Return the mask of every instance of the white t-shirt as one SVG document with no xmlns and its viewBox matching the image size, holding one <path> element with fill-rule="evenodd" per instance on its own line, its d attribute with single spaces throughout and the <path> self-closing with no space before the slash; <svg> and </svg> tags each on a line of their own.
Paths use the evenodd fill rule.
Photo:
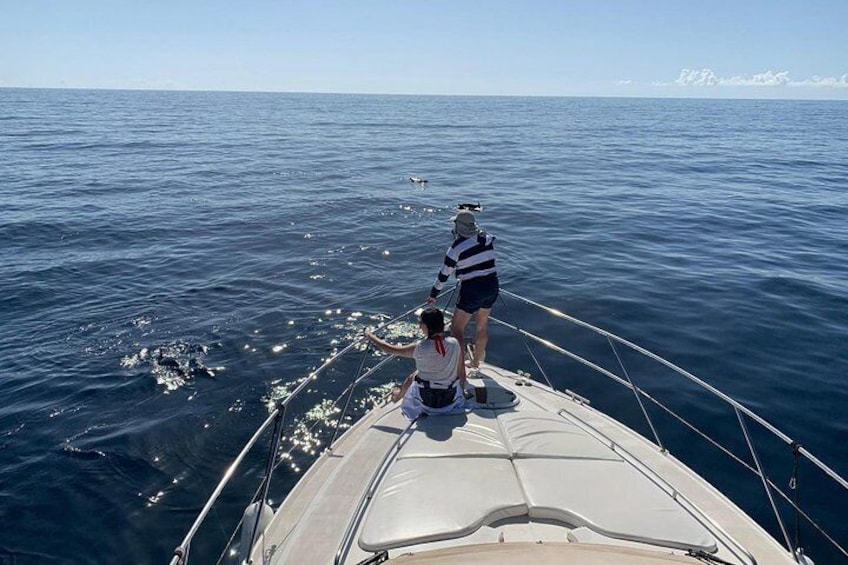
<svg viewBox="0 0 848 565">
<path fill-rule="evenodd" d="M 430 339 L 421 340 L 416 346 L 414 352 L 414 358 L 420 378 L 436 384 L 447 386 L 453 384 L 457 377 L 458 364 L 460 359 L 460 345 L 454 337 L 444 337 L 446 355 L 442 356 L 436 349 L 436 344 L 434 340 Z"/>
</svg>

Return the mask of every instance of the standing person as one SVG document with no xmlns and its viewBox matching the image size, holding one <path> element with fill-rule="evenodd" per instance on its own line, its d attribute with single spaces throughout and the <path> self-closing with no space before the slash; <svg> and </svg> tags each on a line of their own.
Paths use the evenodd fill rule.
<svg viewBox="0 0 848 565">
<path fill-rule="evenodd" d="M 428 298 L 429 304 L 436 304 L 438 295 L 453 272 L 460 283 L 459 295 L 451 324 L 451 333 L 458 341 L 464 353 L 464 330 L 473 315 L 476 319 L 476 341 L 471 366 L 475 371 L 485 359 L 488 336 L 488 324 L 490 312 L 499 294 L 499 283 L 495 264 L 494 237 L 478 227 L 473 212 L 461 209 L 452 219 L 454 223 L 453 233 L 455 240 L 447 251 L 441 268 Z M 464 363 L 460 367 L 460 379 L 464 387 L 467 378 Z"/>
<path fill-rule="evenodd" d="M 442 414 L 462 412 L 466 409 L 463 389 L 457 386 L 459 368 L 462 364 L 460 344 L 455 338 L 444 336 L 444 316 L 440 309 L 429 308 L 420 313 L 419 328 L 426 335 L 426 339 L 406 345 L 394 345 L 378 338 L 369 330 L 365 330 L 366 337 L 385 353 L 415 359 L 416 370 L 406 378 L 402 385 L 394 389 L 391 397 L 393 402 L 402 399 L 401 411 L 410 420 L 414 420 L 423 413 L 432 414 Z"/>
</svg>

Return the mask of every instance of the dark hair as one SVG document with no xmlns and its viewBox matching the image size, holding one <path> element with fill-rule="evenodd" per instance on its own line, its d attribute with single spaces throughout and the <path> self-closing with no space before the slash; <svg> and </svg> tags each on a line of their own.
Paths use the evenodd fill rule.
<svg viewBox="0 0 848 565">
<path fill-rule="evenodd" d="M 420 316 L 420 320 L 427 327 L 428 339 L 439 333 L 443 333 L 445 324 L 444 316 L 441 310 L 431 307 L 423 311 Z"/>
</svg>

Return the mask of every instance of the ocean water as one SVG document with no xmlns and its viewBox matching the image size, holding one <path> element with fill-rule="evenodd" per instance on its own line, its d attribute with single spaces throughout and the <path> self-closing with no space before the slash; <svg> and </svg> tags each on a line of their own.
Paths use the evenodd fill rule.
<svg viewBox="0 0 848 565">
<path fill-rule="evenodd" d="M 424 301 L 449 240 L 449 218 L 459 202 L 482 202 L 481 225 L 496 236 L 502 286 L 618 334 L 680 365 L 758 413 L 839 473 L 848 477 L 848 103 L 838 102 L 551 98 L 511 98 L 1 89 L 0 105 L 0 563 L 166 563 L 227 466 L 282 394 L 363 329 Z M 634 381 L 746 455 L 735 413 L 677 376 L 625 355 Z M 758 479 L 695 437 L 671 431 L 662 437 L 672 451 L 721 487 L 778 538 L 783 539 Z M 542 352 L 554 385 L 572 389 L 649 435 L 631 392 Z M 195 562 L 215 562 L 262 472 L 264 453 L 257 454 L 212 514 L 194 550 Z M 494 314 L 587 355 L 609 355 L 609 345 L 566 324 L 544 320 L 518 302 L 498 303 Z M 847 497 L 807 463 L 798 473 L 799 499 L 845 543 Z M 358 353 L 318 383 L 287 421 L 295 426 L 328 420 L 326 399 L 337 396 L 361 361 Z M 771 479 L 785 490 L 792 473 L 792 451 L 749 423 Z M 495 327 L 488 360 L 538 375 L 519 339 Z M 311 446 L 277 470 L 276 503 L 312 460 Z M 356 413 L 409 368 L 399 364 L 357 393 Z M 819 565 L 846 562 L 805 525 L 801 538 Z M 398 339 L 413 337 L 408 323 L 395 329 Z M 659 424 L 670 424 L 662 412 L 650 407 Z M 425 185 L 408 182 L 412 174 L 429 179 Z M 784 512 L 794 536 L 794 516 Z"/>
</svg>

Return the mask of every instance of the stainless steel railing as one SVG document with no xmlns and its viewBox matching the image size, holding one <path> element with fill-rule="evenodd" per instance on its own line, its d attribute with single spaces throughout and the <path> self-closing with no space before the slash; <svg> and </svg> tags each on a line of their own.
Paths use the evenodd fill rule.
<svg viewBox="0 0 848 565">
<path fill-rule="evenodd" d="M 642 400 L 648 400 L 701 436 L 749 470 L 760 479 L 788 550 L 801 562 L 803 551 L 791 538 L 774 498 L 776 493 L 830 543 L 843 556 L 848 557 L 848 550 L 828 533 L 767 476 L 747 425 L 746 419 L 756 423 L 791 448 L 793 456 L 805 458 L 845 491 L 848 492 L 848 482 L 797 442 L 748 408 L 691 373 L 653 353 L 623 338 L 554 309 L 501 288 L 501 294 L 541 310 L 552 316 L 572 323 L 607 339 L 623 373 L 623 378 L 576 354 L 546 339 L 526 331 L 514 324 L 492 317 L 493 322 L 517 332 L 524 338 L 529 352 L 545 380 L 550 382 L 541 364 L 526 340 L 532 340 L 593 370 L 632 390 L 660 449 L 664 448 L 656 428 Z M 743 437 L 752 457 L 753 465 L 746 462 L 716 442 L 712 438 L 633 383 L 615 346 L 616 342 L 664 366 L 695 384 L 732 408 L 738 420 Z M 789 488 L 796 489 L 795 476 Z"/>
<path fill-rule="evenodd" d="M 777 494 L 828 541 L 841 554 L 848 557 L 844 543 L 839 542 L 802 509 L 765 474 L 745 419 L 756 423 L 791 448 L 794 458 L 802 457 L 819 469 L 837 485 L 848 492 L 848 482 L 798 443 L 763 418 L 735 400 L 701 379 L 657 355 L 623 338 L 552 308 L 501 288 L 502 295 L 520 302 L 606 338 L 624 376 L 616 374 L 549 340 L 522 329 L 515 324 L 492 316 L 492 322 L 518 333 L 542 376 L 551 389 L 555 390 L 539 359 L 530 346 L 530 342 L 537 343 L 594 371 L 631 390 L 649 426 L 659 448 L 665 450 L 658 431 L 648 412 L 644 401 L 651 403 L 703 438 L 759 478 L 775 514 L 787 548 L 801 562 L 802 551 L 791 538 L 776 505 L 773 495 Z M 615 345 L 620 345 L 664 366 L 706 391 L 732 408 L 738 419 L 743 436 L 753 458 L 753 465 L 745 461 L 647 392 L 634 384 Z M 274 423 L 275 427 L 266 475 L 260 488 L 260 502 L 264 503 L 275 466 L 273 462 L 279 448 L 280 432 L 286 409 L 293 400 L 340 358 L 359 347 L 366 339 L 360 337 L 328 359 L 299 384 L 287 397 L 278 403 L 275 409 L 254 434 L 227 470 L 181 543 L 175 550 L 170 565 L 186 565 L 192 540 L 222 492 L 248 453 Z M 336 402 L 349 393 L 357 385 L 389 361 L 390 356 L 365 373 L 355 377 Z M 379 331 L 405 318 L 426 304 L 421 304 L 379 325 L 374 331 Z M 336 436 L 335 432 L 327 448 L 331 448 Z M 567 390 L 566 394 L 576 398 L 575 394 Z M 335 424 L 340 424 L 344 413 Z M 241 548 L 249 553 L 252 548 Z"/>
</svg>

